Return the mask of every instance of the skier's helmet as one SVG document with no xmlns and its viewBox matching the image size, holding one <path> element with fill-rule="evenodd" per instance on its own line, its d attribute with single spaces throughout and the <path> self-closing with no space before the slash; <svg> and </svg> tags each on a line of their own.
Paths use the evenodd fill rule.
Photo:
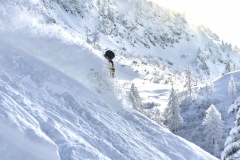
<svg viewBox="0 0 240 160">
<path fill-rule="evenodd" d="M 107 50 L 104 55 L 106 57 L 110 59 L 113 59 L 115 56 L 114 52 L 110 51 L 112 50 Z"/>
</svg>

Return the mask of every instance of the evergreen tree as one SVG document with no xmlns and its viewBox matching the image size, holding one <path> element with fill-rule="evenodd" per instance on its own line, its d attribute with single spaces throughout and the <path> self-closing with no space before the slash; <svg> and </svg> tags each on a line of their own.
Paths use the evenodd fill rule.
<svg viewBox="0 0 240 160">
<path fill-rule="evenodd" d="M 236 118 L 235 125 L 231 130 L 229 135 L 225 143 L 225 147 L 223 153 L 222 151 L 221 159 L 224 160 L 231 160 L 240 159 L 240 125 L 240 109 L 239 111 L 240 105 L 240 96 L 235 102 L 233 105 L 231 105 L 228 112 L 231 113 L 236 113 Z"/>
<path fill-rule="evenodd" d="M 100 8 L 101 6 L 100 10 L 100 14 L 103 16 L 105 16 L 105 10 L 106 2 L 107 1 L 103 0 L 101 5 Z"/>
<path fill-rule="evenodd" d="M 213 85 L 212 81 L 206 83 L 205 91 L 207 102 L 208 104 L 209 102 L 209 98 L 212 93 L 213 93 L 214 89 L 214 83 Z"/>
<path fill-rule="evenodd" d="M 92 34 L 93 36 L 93 41 L 92 42 L 94 47 L 96 48 L 97 44 L 98 44 L 100 37 L 98 30 L 97 32 L 96 32 Z"/>
<path fill-rule="evenodd" d="M 175 133 L 177 132 L 177 130 L 183 122 L 183 120 L 180 114 L 180 108 L 179 99 L 177 94 L 173 87 L 172 87 L 169 98 L 168 107 L 166 109 L 164 113 L 165 118 L 165 123 L 172 132 Z"/>
<path fill-rule="evenodd" d="M 225 71 L 225 73 L 231 72 L 231 66 L 229 62 L 226 62 Z"/>
<path fill-rule="evenodd" d="M 194 86 L 195 80 L 193 75 L 192 74 L 191 67 L 189 66 L 186 72 L 186 82 L 185 87 L 186 85 L 189 96 L 191 96 L 194 100 L 196 97 L 194 96 L 196 96 L 193 88 Z"/>
<path fill-rule="evenodd" d="M 90 34 L 89 36 L 90 29 L 87 27 L 85 27 L 86 38 L 86 42 L 88 43 L 92 43 L 91 42 L 89 38 Z"/>
<path fill-rule="evenodd" d="M 100 10 L 101 7 L 101 0 L 97 0 L 97 5 Z"/>
<path fill-rule="evenodd" d="M 231 97 L 233 103 L 234 99 L 235 101 L 237 90 L 236 92 L 236 87 L 234 79 L 232 75 L 231 75 L 229 80 L 228 89 L 229 96 Z"/>
<path fill-rule="evenodd" d="M 212 153 L 213 154 L 216 156 L 219 154 L 219 146 L 222 144 L 221 139 L 223 131 L 223 122 L 221 118 L 221 114 L 219 113 L 214 105 L 210 105 L 206 112 L 206 116 L 204 119 L 202 124 L 204 125 L 206 134 L 206 142 L 208 142 L 208 146 Z"/>
<path fill-rule="evenodd" d="M 141 97 L 139 95 L 138 89 L 136 87 L 132 82 L 130 93 L 130 99 L 133 105 L 133 108 L 141 112 L 143 112 L 143 106 Z"/>
<path fill-rule="evenodd" d="M 160 125 L 163 125 L 162 120 L 161 113 L 159 109 L 157 108 L 155 111 L 155 113 L 153 119 L 154 121 Z"/>
<path fill-rule="evenodd" d="M 113 22 L 114 24 L 115 21 L 114 12 L 112 8 L 111 9 L 110 5 L 108 5 L 108 16 L 109 20 Z"/>
</svg>

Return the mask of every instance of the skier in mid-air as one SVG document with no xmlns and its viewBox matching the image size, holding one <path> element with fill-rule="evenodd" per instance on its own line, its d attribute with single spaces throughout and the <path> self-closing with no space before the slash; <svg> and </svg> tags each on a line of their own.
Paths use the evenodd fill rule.
<svg viewBox="0 0 240 160">
<path fill-rule="evenodd" d="M 110 73 L 112 77 L 115 77 L 115 69 L 113 61 L 113 59 L 115 56 L 114 52 L 110 51 L 112 50 L 107 50 L 104 55 L 104 57 L 108 60 L 109 64 Z"/>
</svg>

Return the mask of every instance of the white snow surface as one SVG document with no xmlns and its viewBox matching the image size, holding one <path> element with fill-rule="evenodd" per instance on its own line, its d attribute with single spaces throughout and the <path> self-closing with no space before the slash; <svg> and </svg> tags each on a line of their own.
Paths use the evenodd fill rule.
<svg viewBox="0 0 240 160">
<path fill-rule="evenodd" d="M 206 48 L 203 52 L 209 53 L 203 42 L 211 44 L 212 41 L 199 40 L 193 30 L 189 34 L 194 34 L 193 38 L 184 32 L 180 42 L 175 42 L 164 49 L 159 46 L 155 46 L 146 41 L 152 48 L 145 48 L 141 41 L 146 27 L 156 33 L 168 33 L 170 38 L 172 33 L 166 25 L 162 25 L 166 17 L 171 19 L 175 14 L 169 16 L 164 12 L 159 12 L 157 23 L 153 25 L 152 19 L 144 14 L 135 15 L 128 3 L 136 5 L 134 1 L 109 1 L 112 7 L 123 19 L 118 21 L 117 26 L 122 37 L 118 36 L 100 34 L 99 51 L 86 43 L 85 26 L 89 28 L 92 34 L 100 22 L 96 7 L 96 1 L 77 1 L 84 11 L 85 19 L 75 12 L 72 1 L 26 0 L 6 0 L 0 4 L 0 99 L 0 160 L 53 160 L 58 159 L 65 160 L 106 159 L 123 160 L 128 159 L 145 160 L 210 160 L 216 158 L 195 145 L 175 135 L 132 109 L 130 105 L 124 102 L 125 97 L 119 98 L 119 93 L 113 92 L 115 83 L 136 83 L 141 95 L 146 102 L 156 102 L 162 112 L 166 106 L 170 87 L 169 79 L 175 80 L 179 88 L 181 88 L 182 78 L 181 74 L 196 56 L 198 49 Z M 101 83 L 102 77 L 96 77 L 96 73 L 104 73 L 105 64 L 106 62 L 102 55 L 104 50 L 110 48 L 115 48 L 118 54 L 115 64 L 117 70 L 114 82 L 108 79 L 107 83 Z M 212 75 L 211 78 L 222 73 L 225 67 L 222 63 L 229 58 L 221 51 L 223 60 L 219 59 L 216 64 L 206 60 Z M 139 23 L 144 22 L 144 26 L 138 26 L 138 30 L 133 32 L 131 36 L 127 34 L 135 23 L 135 16 L 140 16 Z M 238 64 L 239 55 L 231 54 L 234 63 Z M 156 69 L 156 80 L 162 84 L 152 83 L 156 66 L 161 68 Z M 186 27 L 173 24 L 169 25 L 179 28 L 181 33 Z M 131 38 L 137 42 L 131 45 L 126 37 Z M 126 20 L 128 26 L 119 25 Z M 217 41 L 215 49 L 219 50 L 219 41 Z M 199 75 L 205 75 L 205 71 L 200 70 Z M 128 11 L 130 16 L 120 15 Z M 161 26 L 162 31 L 154 30 Z M 197 58 L 195 64 L 201 64 Z M 195 111 L 190 111 L 194 117 Z M 183 20 L 180 16 L 180 25 Z M 102 91 L 98 88 L 107 89 Z M 163 45 L 168 42 L 163 41 Z M 173 76 L 175 70 L 177 74 Z"/>
<path fill-rule="evenodd" d="M 55 38 L 49 38 L 17 32 L 0 31 L 0 61 L 1 65 L 0 76 L 0 142 L 1 148 L 0 150 L 1 160 L 24 160 L 28 159 L 41 160 L 53 160 L 57 159 L 66 160 L 93 159 L 125 159 L 180 160 L 187 160 L 191 159 L 200 160 L 204 160 L 217 159 L 195 145 L 171 133 L 145 117 L 129 108 L 124 108 L 114 95 L 109 95 L 109 98 L 94 93 L 86 83 L 81 83 L 80 79 L 85 80 L 87 76 L 85 72 L 90 68 L 103 68 L 104 61 L 94 53 L 82 46 L 77 46 L 63 42 Z M 56 52 L 56 47 L 59 53 L 54 62 L 52 62 L 54 54 L 46 54 Z M 61 68 L 65 65 L 66 61 L 70 61 L 66 65 L 66 69 L 58 70 L 57 67 Z M 39 53 L 38 58 L 32 56 L 33 53 Z M 91 63 L 85 63 L 87 59 L 91 59 Z M 76 73 L 72 73 L 76 68 L 79 67 Z M 78 63 L 74 62 L 78 60 L 79 66 L 74 66 Z M 76 77 L 80 77 L 78 82 Z M 72 51 L 67 53 L 63 51 Z M 107 101 L 111 99 L 111 103 Z"/>
</svg>

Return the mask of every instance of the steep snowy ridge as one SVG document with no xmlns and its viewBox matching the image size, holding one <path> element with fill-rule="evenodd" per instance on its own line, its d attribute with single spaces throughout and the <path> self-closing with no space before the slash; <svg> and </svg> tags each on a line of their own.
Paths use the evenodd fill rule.
<svg viewBox="0 0 240 160">
<path fill-rule="evenodd" d="M 165 159 L 183 160 L 196 159 L 216 159 L 198 147 L 174 135 L 143 116 L 131 110 L 123 109 L 117 101 L 114 106 L 110 106 L 107 101 L 102 100 L 101 96 L 95 94 L 80 83 L 33 57 L 26 51 L 19 49 L 19 46 L 11 45 L 14 39 L 8 38 L 8 40 L 1 38 L 0 59 L 1 66 L 0 75 L 0 97 L 1 101 L 0 106 L 0 143 L 2 147 L 0 151 L 1 159 L 7 160 L 8 159 L 15 160 L 31 159 L 40 160 L 44 159 L 49 160 L 59 159 L 63 160 L 88 159 Z M 73 49 L 71 44 L 65 44 L 59 41 L 58 47 L 67 45 L 67 47 Z M 50 47 L 52 44 L 45 40 L 45 45 Z M 83 63 L 82 68 L 88 69 Z M 42 51 L 44 56 L 44 48 L 38 52 Z M 32 37 L 32 43 L 36 38 Z M 27 40 L 22 37 L 22 41 Z M 117 106 L 118 111 L 114 110 Z M 84 53 L 88 56 L 89 53 Z"/>
</svg>

